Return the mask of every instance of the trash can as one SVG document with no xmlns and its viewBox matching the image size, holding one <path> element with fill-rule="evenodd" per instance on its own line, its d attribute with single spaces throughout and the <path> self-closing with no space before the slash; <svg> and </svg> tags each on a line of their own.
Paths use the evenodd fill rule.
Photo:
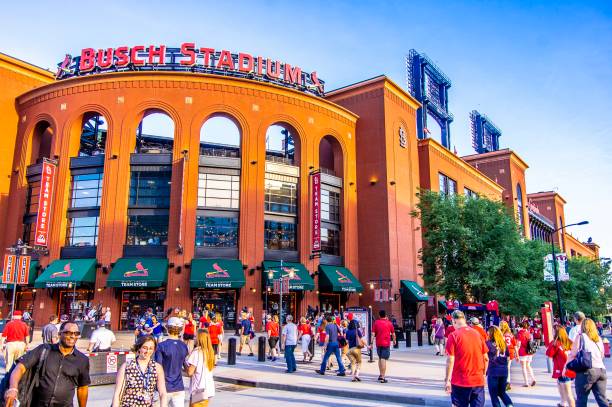
<svg viewBox="0 0 612 407">
<path fill-rule="evenodd" d="M 604 355 L 606 358 L 610 358 L 611 356 L 610 341 L 606 338 L 603 339 L 604 349 Z"/>
</svg>

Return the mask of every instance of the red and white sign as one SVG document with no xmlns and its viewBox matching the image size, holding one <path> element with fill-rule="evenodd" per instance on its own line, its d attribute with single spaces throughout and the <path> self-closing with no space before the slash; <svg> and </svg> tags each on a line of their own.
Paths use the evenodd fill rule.
<svg viewBox="0 0 612 407">
<path fill-rule="evenodd" d="M 41 181 L 39 196 L 39 203 L 36 224 L 34 244 L 40 246 L 48 246 L 48 239 L 51 215 L 51 210 L 55 176 L 57 165 L 48 161 L 43 161 Z"/>
<path fill-rule="evenodd" d="M 106 359 L 106 373 L 117 373 L 118 369 L 117 370 L 118 360 L 118 355 L 115 353 L 108 353 Z"/>
<path fill-rule="evenodd" d="M 17 284 L 23 284 L 27 285 L 29 282 L 29 273 L 31 261 L 31 256 L 20 256 L 19 259 L 18 271 Z"/>
<path fill-rule="evenodd" d="M 389 290 L 385 288 L 380 288 L 382 289 L 375 289 L 374 292 L 374 301 L 377 302 L 388 302 L 389 300 Z"/>
<path fill-rule="evenodd" d="M 15 282 L 15 273 L 17 269 L 17 255 L 5 254 L 4 261 L 4 266 L 2 278 L 2 284 L 11 284 Z"/>
<path fill-rule="evenodd" d="M 275 280 L 274 279 L 273 286 L 274 286 L 273 290 L 275 294 L 285 294 L 289 293 L 290 281 L 291 280 L 287 277 L 283 277 L 283 278 Z"/>
<path fill-rule="evenodd" d="M 321 252 L 321 195 L 320 172 L 315 173 L 311 174 L 312 186 L 312 217 L 311 221 L 312 237 L 312 252 Z"/>
</svg>

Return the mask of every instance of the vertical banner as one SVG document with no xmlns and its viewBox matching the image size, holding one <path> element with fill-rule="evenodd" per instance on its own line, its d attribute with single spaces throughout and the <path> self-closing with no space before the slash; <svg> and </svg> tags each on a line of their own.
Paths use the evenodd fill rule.
<svg viewBox="0 0 612 407">
<path fill-rule="evenodd" d="M 2 278 L 2 284 L 11 284 L 15 282 L 15 271 L 17 267 L 17 255 L 5 254 L 4 261 L 4 266 Z"/>
<path fill-rule="evenodd" d="M 312 252 L 321 252 L 321 195 L 320 176 L 320 172 L 315 172 L 311 174 L 312 190 L 312 217 L 311 221 L 312 237 Z"/>
<path fill-rule="evenodd" d="M 49 225 L 51 217 L 51 207 L 54 187 L 55 175 L 57 167 L 55 163 L 45 160 L 42 167 L 41 182 L 39 196 L 39 203 L 37 215 L 34 244 L 40 246 L 48 246 Z"/>
<path fill-rule="evenodd" d="M 17 284 L 23 284 L 27 285 L 29 282 L 29 273 L 31 261 L 31 256 L 19 256 L 18 274 L 17 279 Z"/>
</svg>

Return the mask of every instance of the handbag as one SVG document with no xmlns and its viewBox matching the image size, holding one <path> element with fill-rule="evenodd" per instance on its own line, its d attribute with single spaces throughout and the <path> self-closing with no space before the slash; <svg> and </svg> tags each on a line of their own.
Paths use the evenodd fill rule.
<svg viewBox="0 0 612 407">
<path fill-rule="evenodd" d="M 357 346 L 356 346 L 358 349 L 362 349 L 367 346 L 366 345 L 365 340 L 364 341 L 363 337 L 359 337 L 358 339 Z"/>
<path fill-rule="evenodd" d="M 567 368 L 577 373 L 584 372 L 592 367 L 592 358 L 591 353 L 584 349 L 584 339 L 582 334 L 580 337 L 580 347 L 577 353 L 575 358 L 566 365 Z"/>
<path fill-rule="evenodd" d="M 191 403 L 198 403 L 203 401 L 208 400 L 208 396 L 206 390 L 205 374 L 208 367 L 204 366 L 203 365 L 203 369 L 198 381 L 198 383 L 191 395 Z M 198 353 L 198 364 L 195 369 L 200 365 L 200 360 L 202 352 L 201 350 L 196 350 Z M 203 378 L 205 384 L 204 388 L 201 388 Z M 204 363 L 203 359 L 201 363 Z"/>
</svg>

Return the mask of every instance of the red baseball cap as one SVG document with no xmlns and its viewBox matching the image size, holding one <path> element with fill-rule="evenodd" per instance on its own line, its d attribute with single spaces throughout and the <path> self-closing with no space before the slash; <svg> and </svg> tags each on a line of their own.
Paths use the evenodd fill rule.
<svg viewBox="0 0 612 407">
<path fill-rule="evenodd" d="M 353 313 L 348 313 L 347 317 L 349 321 L 353 319 Z"/>
<path fill-rule="evenodd" d="M 21 313 L 23 312 L 19 310 L 15 310 L 13 313 L 13 316 L 20 316 L 24 315 Z"/>
</svg>

